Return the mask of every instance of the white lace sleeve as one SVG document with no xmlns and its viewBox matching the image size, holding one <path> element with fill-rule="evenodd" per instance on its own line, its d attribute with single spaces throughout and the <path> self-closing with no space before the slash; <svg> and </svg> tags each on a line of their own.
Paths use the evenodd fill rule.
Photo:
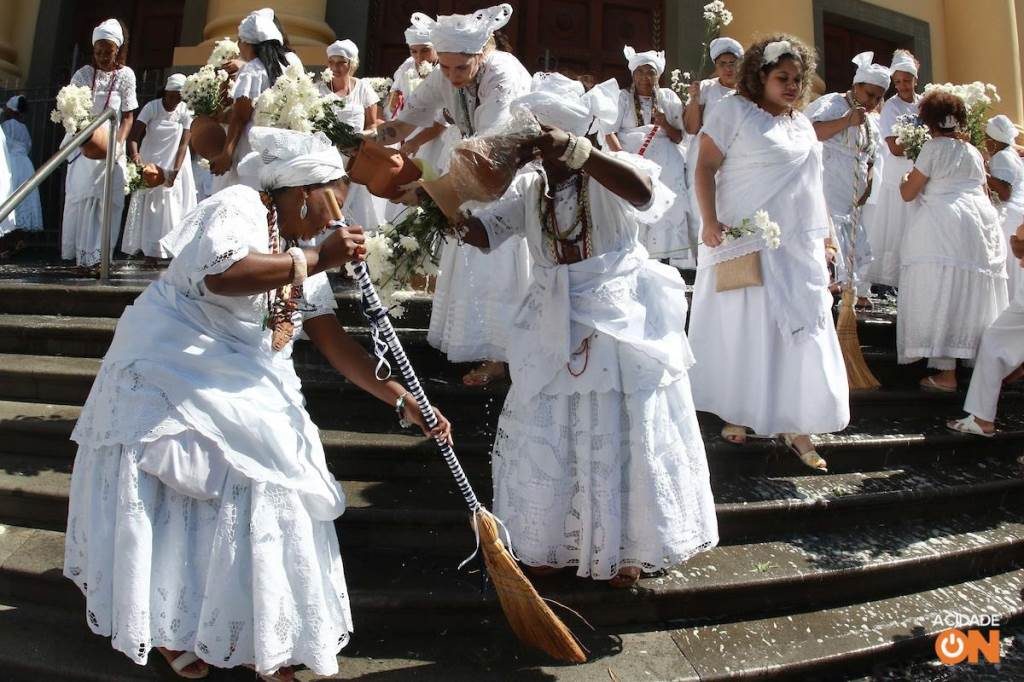
<svg viewBox="0 0 1024 682">
<path fill-rule="evenodd" d="M 258 227 L 250 224 L 243 215 L 227 206 L 222 206 L 208 216 L 206 225 L 201 227 L 188 254 L 184 253 L 188 258 L 188 280 L 194 286 L 199 285 L 206 276 L 222 273 L 249 254 L 250 250 L 249 233 Z M 198 212 L 196 220 L 204 215 Z"/>
<path fill-rule="evenodd" d="M 676 193 L 660 180 L 661 167 L 656 163 L 646 158 L 629 152 L 609 152 L 610 156 L 631 166 L 650 178 L 652 189 L 651 199 L 647 205 L 639 207 L 634 206 L 612 192 L 607 192 L 614 202 L 621 205 L 626 214 L 634 216 L 639 223 L 646 224 L 657 223 L 675 203 Z"/>
<path fill-rule="evenodd" d="M 136 77 L 134 71 L 128 67 L 122 67 L 117 82 L 117 89 L 121 98 L 121 111 L 126 112 L 133 111 L 139 107 L 136 88 Z"/>
<path fill-rule="evenodd" d="M 937 140 L 927 140 L 922 147 L 918 157 L 915 161 L 914 168 L 927 177 L 931 178 L 937 169 L 936 166 L 937 157 L 940 156 L 941 149 Z"/>
<path fill-rule="evenodd" d="M 80 68 L 74 73 L 70 81 L 70 85 L 91 87 L 92 75 L 92 67 L 87 65 Z"/>
<path fill-rule="evenodd" d="M 488 236 L 490 250 L 495 249 L 508 239 L 514 236 L 524 236 L 526 232 L 526 201 L 525 197 L 527 189 L 531 183 L 541 181 L 537 173 L 525 173 L 517 177 L 513 185 L 500 200 L 475 213 L 472 216 L 480 220 Z"/>
<path fill-rule="evenodd" d="M 307 320 L 324 315 L 333 315 L 338 305 L 326 273 L 319 273 L 306 279 L 303 285 L 303 299 L 306 305 L 302 309 L 303 320 Z"/>
</svg>

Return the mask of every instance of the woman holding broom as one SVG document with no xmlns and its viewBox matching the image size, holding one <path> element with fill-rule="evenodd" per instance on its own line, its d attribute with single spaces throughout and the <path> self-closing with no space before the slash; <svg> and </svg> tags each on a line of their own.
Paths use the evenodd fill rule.
<svg viewBox="0 0 1024 682">
<path fill-rule="evenodd" d="M 536 145 L 541 163 L 525 168 L 503 199 L 475 214 L 459 228 L 464 242 L 480 248 L 494 248 L 515 235 L 527 239 L 533 264 L 530 290 L 514 318 L 508 349 L 512 384 L 501 416 L 493 452 L 494 512 L 507 526 L 516 555 L 537 575 L 572 566 L 579 576 L 606 581 L 619 588 L 635 585 L 642 571 L 656 571 L 681 562 L 719 541 L 706 457 L 690 393 L 687 369 L 692 361 L 684 330 L 686 312 L 683 282 L 675 269 L 650 260 L 637 235 L 640 223 L 655 219 L 673 204 L 672 192 L 657 180 L 657 165 L 629 153 L 601 153 L 587 137 L 616 120 L 618 88 L 611 80 L 584 94 L 582 84 L 557 74 L 537 74 L 533 92 L 514 103 L 551 129 L 524 150 L 525 162 Z"/>
<path fill-rule="evenodd" d="M 292 680 L 291 666 L 304 665 L 320 676 L 337 673 L 336 653 L 347 643 L 352 625 L 334 520 L 345 510 L 342 490 L 327 469 L 319 434 L 306 411 L 291 356 L 292 341 L 302 330 L 342 375 L 427 431 L 419 411 L 400 383 L 376 380 L 373 360 L 342 329 L 334 313 L 335 299 L 323 271 L 365 257 L 363 229 L 340 227 L 314 250 L 293 245 L 321 231 L 334 215 L 329 195 L 342 196 L 343 160 L 326 138 L 277 129 L 253 128 L 248 139 L 255 152 L 242 161 L 243 170 L 260 179 L 262 193 L 242 184 L 222 190 L 188 214 L 169 241 L 180 246 L 168 270 L 125 311 L 72 437 L 79 445 L 72 479 L 64 572 L 85 593 L 89 627 L 141 666 L 154 647 L 181 678 L 203 679 L 211 666 L 252 666 L 263 680 Z M 449 439 L 450 427 L 442 416 L 430 435 Z"/>
</svg>

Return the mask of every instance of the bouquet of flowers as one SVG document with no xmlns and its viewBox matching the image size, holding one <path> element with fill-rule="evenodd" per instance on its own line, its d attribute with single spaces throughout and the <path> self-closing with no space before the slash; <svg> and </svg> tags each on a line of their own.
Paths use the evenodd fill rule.
<svg viewBox="0 0 1024 682">
<path fill-rule="evenodd" d="M 225 36 L 224 38 L 216 42 L 206 64 L 215 67 L 219 67 L 227 61 L 240 57 L 240 51 L 236 42 Z"/>
<path fill-rule="evenodd" d="M 997 89 L 994 85 L 977 81 L 967 84 L 954 84 L 950 83 L 925 85 L 924 94 L 934 91 L 948 92 L 960 98 L 965 104 L 967 111 L 967 127 L 965 131 L 968 135 L 972 144 L 984 153 L 985 133 L 985 126 L 992 103 L 1000 101 Z"/>
<path fill-rule="evenodd" d="M 55 104 L 56 108 L 50 113 L 51 122 L 62 124 L 68 135 L 74 135 L 88 124 L 92 118 L 92 110 L 93 100 L 91 88 L 86 86 L 67 85 L 60 89 L 57 95 Z"/>
<path fill-rule="evenodd" d="M 253 119 L 255 125 L 282 128 L 308 133 L 315 131 L 314 121 L 323 116 L 324 99 L 318 90 L 311 75 L 304 71 L 301 65 L 294 64 L 288 66 L 272 87 L 262 93 L 256 101 Z"/>
<path fill-rule="evenodd" d="M 367 78 L 365 79 L 381 100 L 382 101 L 386 100 L 393 84 L 393 79 L 388 77 L 376 77 L 374 78 Z"/>
<path fill-rule="evenodd" d="M 143 188 L 144 186 L 142 171 L 142 165 L 130 161 L 126 164 L 125 173 L 125 179 L 124 194 L 129 195 Z"/>
<path fill-rule="evenodd" d="M 698 78 L 704 74 L 709 54 L 709 45 L 712 40 L 719 37 L 722 29 L 732 23 L 733 15 L 726 7 L 722 0 L 714 0 L 703 6 L 703 17 L 705 24 L 705 33 L 702 48 L 700 65 L 696 72 Z"/>
<path fill-rule="evenodd" d="M 777 249 L 781 244 L 781 229 L 778 223 L 772 220 L 768 212 L 762 209 L 755 212 L 752 218 L 744 218 L 739 225 L 731 227 L 723 233 L 723 242 L 731 242 L 746 236 L 760 233 L 769 249 Z"/>
<path fill-rule="evenodd" d="M 684 72 L 679 69 L 673 69 L 670 74 L 670 88 L 678 95 L 684 106 L 688 103 L 689 97 L 689 87 L 692 81 L 691 73 L 687 71 Z"/>
<path fill-rule="evenodd" d="M 893 127 L 897 144 L 903 147 L 905 157 L 913 162 L 917 159 L 926 141 L 931 139 L 928 127 L 923 124 L 917 115 L 912 113 L 902 115 L 897 118 L 897 122 Z"/>
<path fill-rule="evenodd" d="M 222 109 L 222 89 L 229 77 L 226 71 L 208 64 L 203 66 L 195 73 L 187 77 L 181 92 L 182 99 L 196 115 L 207 116 L 214 116 Z"/>
</svg>

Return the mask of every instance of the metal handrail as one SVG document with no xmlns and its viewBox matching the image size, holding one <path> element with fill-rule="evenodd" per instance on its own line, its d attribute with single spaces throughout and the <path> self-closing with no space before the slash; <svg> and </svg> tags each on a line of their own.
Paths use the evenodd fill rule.
<svg viewBox="0 0 1024 682">
<path fill-rule="evenodd" d="M 112 202 L 112 182 L 118 113 L 112 108 L 107 108 L 63 146 L 0 205 L 0 221 L 4 220 L 20 203 L 88 140 L 96 130 L 106 123 L 110 126 L 105 164 L 101 218 L 101 251 L 100 282 L 105 283 L 109 280 L 110 255 L 110 217 Z"/>
</svg>

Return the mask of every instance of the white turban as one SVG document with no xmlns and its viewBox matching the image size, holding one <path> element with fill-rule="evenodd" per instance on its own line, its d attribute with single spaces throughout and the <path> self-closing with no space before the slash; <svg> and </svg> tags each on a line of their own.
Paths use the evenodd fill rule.
<svg viewBox="0 0 1024 682">
<path fill-rule="evenodd" d="M 908 54 L 899 53 L 894 56 L 890 68 L 891 75 L 897 71 L 909 73 L 915 77 L 918 77 L 918 68 L 917 64 L 912 56 Z"/>
<path fill-rule="evenodd" d="M 238 174 L 251 177 L 258 176 L 261 187 L 266 191 L 282 188 L 320 184 L 341 178 L 345 175 L 345 163 L 339 152 L 323 133 L 309 134 L 278 128 L 256 126 L 250 129 L 248 138 L 253 151 L 239 162 Z"/>
<path fill-rule="evenodd" d="M 666 63 L 664 51 L 649 51 L 638 53 L 630 46 L 626 45 L 622 51 L 628 63 L 628 68 L 631 74 L 642 65 L 649 65 L 653 67 L 660 78 L 665 69 Z"/>
<path fill-rule="evenodd" d="M 988 119 L 985 131 L 988 136 L 997 141 L 1009 145 L 1013 144 L 1020 133 L 1010 118 L 1005 115 L 998 115 Z"/>
<path fill-rule="evenodd" d="M 94 44 L 100 40 L 108 40 L 112 42 L 119 48 L 124 44 L 124 36 L 122 28 L 119 22 L 115 19 L 107 19 L 94 28 L 92 35 L 92 43 Z"/>
<path fill-rule="evenodd" d="M 608 134 L 618 119 L 618 102 L 620 89 L 615 79 L 609 79 L 585 93 L 583 84 L 558 73 L 540 73 L 534 74 L 531 92 L 514 100 L 511 105 L 512 110 L 525 110 L 534 115 L 541 124 L 551 126 L 579 135 L 587 135 L 595 133 Z"/>
<path fill-rule="evenodd" d="M 280 43 L 284 43 L 283 35 L 274 22 L 274 9 L 264 8 L 252 12 L 243 19 L 239 25 L 238 32 L 239 38 L 244 42 L 251 44 L 258 44 L 270 40 L 275 40 Z"/>
<path fill-rule="evenodd" d="M 418 12 L 411 16 L 412 28 L 419 32 L 429 33 L 430 41 L 438 52 L 470 54 L 481 54 L 495 31 L 507 25 L 513 13 L 512 5 L 503 4 L 480 10 L 471 15 L 462 15 L 458 14 L 439 16 L 436 21 L 428 16 Z"/>
<path fill-rule="evenodd" d="M 428 28 L 423 28 L 412 24 L 404 33 L 406 44 L 410 46 L 415 45 L 432 45 L 431 32 Z"/>
<path fill-rule="evenodd" d="M 181 91 L 187 77 L 179 73 L 175 73 L 168 77 L 165 84 L 165 91 Z"/>
<path fill-rule="evenodd" d="M 23 96 L 19 95 L 15 95 L 8 99 L 5 106 L 8 109 L 15 112 L 19 110 L 19 101 Z"/>
<path fill-rule="evenodd" d="M 720 37 L 711 41 L 709 45 L 710 55 L 713 61 L 723 54 L 728 53 L 733 54 L 739 58 L 743 57 L 744 51 L 742 46 L 737 40 L 727 37 Z"/>
<path fill-rule="evenodd" d="M 858 67 L 855 75 L 853 79 L 853 84 L 864 83 L 879 86 L 884 90 L 888 90 L 890 83 L 890 73 L 889 68 L 879 64 L 872 63 L 873 57 L 873 52 L 867 51 L 856 55 L 851 61 Z"/>
<path fill-rule="evenodd" d="M 351 61 L 358 59 L 359 50 L 356 44 L 350 39 L 336 41 L 329 45 L 326 51 L 328 57 L 343 57 Z"/>
</svg>

